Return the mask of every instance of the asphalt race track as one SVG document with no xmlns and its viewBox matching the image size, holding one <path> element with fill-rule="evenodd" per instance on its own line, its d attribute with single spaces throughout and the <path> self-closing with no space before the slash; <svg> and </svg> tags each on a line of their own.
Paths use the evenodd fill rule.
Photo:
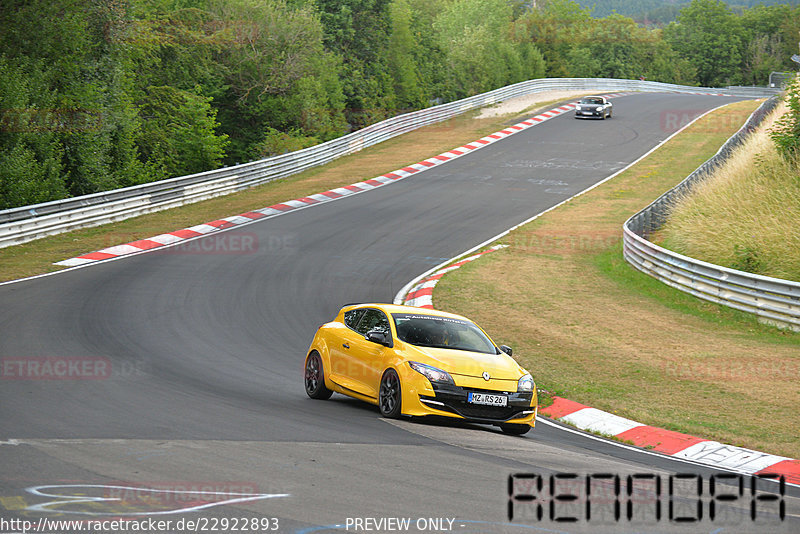
<svg viewBox="0 0 800 534">
<path fill-rule="evenodd" d="M 728 505 L 729 519 L 709 521 L 707 501 L 703 523 L 670 521 L 666 480 L 673 473 L 696 473 L 707 482 L 714 471 L 542 423 L 523 438 L 506 436 L 487 426 L 383 420 L 374 407 L 336 395 L 326 402 L 309 400 L 303 390 L 302 363 L 315 330 L 346 302 L 389 301 L 413 277 L 575 194 L 630 164 L 671 134 L 665 113 L 696 116 L 734 98 L 669 94 L 638 94 L 615 99 L 613 120 L 577 122 L 569 113 L 450 162 L 384 187 L 203 238 L 207 246 L 163 250 L 26 281 L 0 285 L 0 359 L 46 362 L 79 361 L 88 366 L 81 378 L 66 380 L 1 379 L 0 384 L 0 532 L 23 531 L 1 520 L 133 518 L 275 521 L 283 532 L 369 532 L 404 531 L 503 532 L 800 532 L 800 502 L 796 488 L 786 488 L 786 520 L 778 521 L 775 501 L 757 500 L 760 514 L 753 522 L 749 492 Z M 635 505 L 633 521 L 619 520 L 598 517 L 573 523 L 550 521 L 548 505 L 539 520 L 533 503 L 516 502 L 514 524 L 508 522 L 508 476 L 514 473 L 573 473 L 650 474 L 663 477 L 662 495 Z M 690 517 L 697 498 L 688 491 L 675 493 L 673 518 Z M 355 522 L 367 518 L 411 518 L 411 524 Z M 231 250 L 235 234 L 257 245 L 247 250 Z M 556 516 L 584 515 L 584 501 L 576 509 L 556 508 Z M 661 518 L 655 519 L 655 501 L 661 504 Z"/>
</svg>

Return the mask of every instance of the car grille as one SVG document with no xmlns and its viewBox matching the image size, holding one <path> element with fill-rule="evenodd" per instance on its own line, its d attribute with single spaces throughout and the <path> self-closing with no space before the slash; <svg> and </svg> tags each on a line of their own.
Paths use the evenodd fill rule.
<svg viewBox="0 0 800 534">
<path fill-rule="evenodd" d="M 505 421 L 514 418 L 514 416 L 522 411 L 519 407 L 499 407 L 487 406 L 463 403 L 458 403 L 456 406 L 452 406 L 458 414 L 471 419 L 480 419 L 498 421 Z"/>
<path fill-rule="evenodd" d="M 518 418 L 523 416 L 522 412 L 533 409 L 530 407 L 532 393 L 509 393 L 509 406 L 503 407 L 490 406 L 468 403 L 466 400 L 470 392 L 489 393 L 496 394 L 501 392 L 494 390 L 488 390 L 473 388 L 462 388 L 455 386 L 443 386 L 438 384 L 434 386 L 435 397 L 420 396 L 422 400 L 431 400 L 436 402 L 428 405 L 433 408 L 456 414 L 470 420 L 490 422 L 496 423 Z"/>
</svg>

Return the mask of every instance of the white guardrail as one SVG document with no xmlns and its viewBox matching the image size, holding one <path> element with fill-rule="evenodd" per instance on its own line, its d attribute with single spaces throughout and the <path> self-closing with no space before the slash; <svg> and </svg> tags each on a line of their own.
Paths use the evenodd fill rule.
<svg viewBox="0 0 800 534">
<path fill-rule="evenodd" d="M 626 221 L 623 228 L 624 258 L 638 269 L 673 287 L 703 299 L 757 315 L 761 321 L 800 332 L 800 283 L 757 275 L 712 264 L 681 255 L 665 249 L 649 241 L 647 237 L 663 225 L 673 202 L 698 182 L 706 178 L 711 171 L 727 159 L 731 154 L 777 105 L 779 97 L 775 96 L 760 106 L 737 133 L 729 139 L 717 153 L 682 182 Z"/>
<path fill-rule="evenodd" d="M 110 223 L 146 213 L 170 208 L 239 191 L 277 179 L 283 178 L 427 125 L 445 120 L 467 111 L 528 94 L 553 90 L 680 92 L 687 93 L 721 93 L 747 97 L 768 96 L 776 93 L 776 89 L 762 88 L 759 95 L 753 88 L 739 89 L 718 89 L 691 87 L 645 81 L 609 79 L 537 79 L 523 82 L 471 97 L 394 117 L 341 137 L 315 146 L 266 159 L 191 175 L 110 191 L 0 211 L 0 248 L 80 228 Z"/>
</svg>

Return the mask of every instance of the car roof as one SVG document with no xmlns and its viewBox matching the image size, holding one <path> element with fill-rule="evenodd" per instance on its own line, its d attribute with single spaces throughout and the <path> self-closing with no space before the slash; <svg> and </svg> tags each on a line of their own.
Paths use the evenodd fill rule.
<svg viewBox="0 0 800 534">
<path fill-rule="evenodd" d="M 605 100 L 605 97 L 597 95 L 587 95 L 581 98 L 593 98 Z"/>
<path fill-rule="evenodd" d="M 439 317 L 445 317 L 472 321 L 469 319 L 460 315 L 433 309 L 418 307 L 392 304 L 382 303 L 361 303 L 359 304 L 349 304 L 342 307 L 342 312 L 354 309 L 367 307 L 380 309 L 388 314 L 399 313 L 414 313 L 422 315 L 427 315 Z"/>
</svg>

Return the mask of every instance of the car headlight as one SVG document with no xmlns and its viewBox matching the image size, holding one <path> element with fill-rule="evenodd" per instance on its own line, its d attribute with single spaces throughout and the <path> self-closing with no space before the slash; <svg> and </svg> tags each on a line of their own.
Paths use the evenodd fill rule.
<svg viewBox="0 0 800 534">
<path fill-rule="evenodd" d="M 518 380 L 518 392 L 528 392 L 533 390 L 534 384 L 534 380 L 530 374 L 526 374 Z"/>
<path fill-rule="evenodd" d="M 576 110 L 580 111 L 582 109 L 580 105 L 577 105 L 576 108 Z"/>
<path fill-rule="evenodd" d="M 431 382 L 445 383 L 454 385 L 454 381 L 450 374 L 440 369 L 424 364 L 416 362 L 408 362 L 411 368 L 423 375 Z"/>
</svg>

